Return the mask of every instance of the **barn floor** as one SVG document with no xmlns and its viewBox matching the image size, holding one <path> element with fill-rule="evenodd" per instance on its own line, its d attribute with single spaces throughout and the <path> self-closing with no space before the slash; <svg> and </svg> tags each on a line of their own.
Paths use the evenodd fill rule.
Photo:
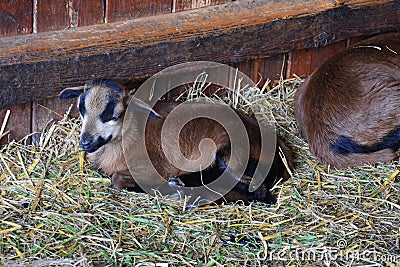
<svg viewBox="0 0 400 267">
<path fill-rule="evenodd" d="M 203 207 L 192 211 L 185 211 L 184 202 L 129 192 L 118 192 L 110 188 L 108 178 L 91 169 L 78 147 L 79 120 L 65 119 L 48 127 L 37 145 L 25 145 L 21 142 L 13 142 L 0 149 L 0 265 L 9 266 L 398 266 L 400 262 L 400 205 L 399 160 L 384 164 L 337 170 L 321 164 L 310 155 L 306 143 L 299 137 L 293 114 L 293 97 L 296 87 L 301 81 L 293 79 L 282 82 L 264 93 L 272 107 L 279 133 L 294 151 L 295 170 L 291 179 L 275 187 L 273 193 L 278 199 L 278 203 L 272 206 L 256 203 L 247 206 L 236 204 Z"/>
</svg>

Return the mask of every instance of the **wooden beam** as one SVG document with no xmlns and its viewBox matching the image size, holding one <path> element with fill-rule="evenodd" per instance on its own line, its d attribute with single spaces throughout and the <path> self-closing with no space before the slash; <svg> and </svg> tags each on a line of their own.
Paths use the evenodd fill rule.
<svg viewBox="0 0 400 267">
<path fill-rule="evenodd" d="M 182 12 L 153 16 L 126 21 L 30 35 L 0 38 L 0 106 L 12 105 L 39 99 L 55 97 L 62 88 L 79 84 L 94 77 L 102 77 L 123 80 L 142 79 L 169 66 L 187 61 L 202 60 L 230 63 L 291 51 L 302 48 L 318 47 L 352 37 L 369 34 L 400 30 L 400 1 L 375 0 L 334 1 L 330 0 L 282 0 L 278 1 L 264 0 L 243 0 L 216 6 Z M 339 2 L 343 5 L 334 4 Z"/>
</svg>

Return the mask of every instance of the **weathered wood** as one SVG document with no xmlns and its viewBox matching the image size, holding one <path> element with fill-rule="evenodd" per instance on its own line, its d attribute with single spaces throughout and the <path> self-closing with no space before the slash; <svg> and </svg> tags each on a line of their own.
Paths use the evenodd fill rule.
<svg viewBox="0 0 400 267">
<path fill-rule="evenodd" d="M 36 22 L 37 24 L 37 32 L 42 32 L 51 31 L 69 28 L 70 26 L 69 22 L 68 9 L 68 0 L 60 0 L 56 1 L 52 0 L 41 0 L 37 2 L 37 14 L 33 14 L 37 16 Z"/>
<path fill-rule="evenodd" d="M 72 7 L 70 7 L 70 13 L 69 13 L 71 24 L 74 26 L 85 26 L 104 23 L 105 11 L 105 4 L 104 6 L 105 0 L 73 0 Z"/>
<path fill-rule="evenodd" d="M 33 14 L 36 16 L 36 32 L 43 32 L 55 30 L 61 30 L 76 26 L 78 23 L 76 15 L 73 10 L 72 1 L 66 0 L 55 1 L 51 0 L 43 0 L 35 2 L 37 11 Z M 66 109 L 68 103 L 46 98 L 45 100 L 32 101 L 32 113 L 29 117 L 21 118 L 20 120 L 21 124 L 25 125 L 24 129 L 28 128 L 27 126 L 29 122 L 29 131 L 37 132 L 41 132 L 47 123 L 56 117 L 56 112 L 51 112 L 51 110 L 58 109 Z M 60 106 L 57 105 L 59 101 Z"/>
<path fill-rule="evenodd" d="M 13 1 L 0 1 L 0 36 L 9 36 L 19 34 L 27 34 L 32 32 L 32 18 L 33 20 L 32 11 L 32 2 L 24 0 L 17 0 Z"/>
<path fill-rule="evenodd" d="M 8 132 L 9 133 L 0 139 L 0 144 L 4 144 L 10 141 L 15 140 L 19 141 L 31 132 L 31 103 L 24 103 L 26 104 L 21 104 L 8 107 L 0 108 L 0 125 L 2 125 L 6 114 L 7 110 L 10 110 L 11 112 L 6 126 L 5 133 Z"/>
<path fill-rule="evenodd" d="M 243 0 L 223 5 L 114 23 L 77 28 L 63 31 L 26 36 L 5 37 L 0 39 L 0 106 L 53 97 L 64 87 L 76 85 L 94 77 L 101 77 L 119 79 L 142 79 L 166 67 L 187 61 L 202 60 L 230 63 L 291 51 L 295 49 L 317 47 L 352 37 L 389 31 L 400 30 L 400 2 L 384 0 L 377 1 L 365 0 L 352 1 L 352 5 L 335 7 L 330 0 L 275 1 L 265 0 L 255 1 Z"/>
<path fill-rule="evenodd" d="M 55 13 L 66 17 L 62 19 L 60 18 L 57 19 L 64 22 L 54 26 L 51 21 L 44 21 L 38 20 L 41 30 L 53 29 L 57 26 L 60 30 L 66 27 L 73 27 L 90 25 L 103 23 L 104 19 L 104 6 L 102 0 L 74 0 L 72 1 L 68 1 L 68 6 L 59 5 L 51 8 L 55 9 L 59 9 L 54 11 L 54 15 Z M 32 124 L 31 128 L 33 132 L 41 132 L 48 123 L 49 121 L 61 119 L 74 101 L 66 101 L 57 98 L 53 99 L 47 99 L 34 101 L 32 104 L 32 116 L 20 122 L 26 125 Z M 78 114 L 74 104 L 71 113 L 72 116 L 77 116 Z M 39 12 L 38 16 L 39 18 L 46 15 Z M 40 23 L 51 23 L 47 25 L 43 25 Z"/>
<path fill-rule="evenodd" d="M 232 0 L 173 0 L 174 11 L 178 12 L 200 8 L 228 3 L 234 1 Z"/>
<path fill-rule="evenodd" d="M 16 0 L 12 1 L 0 1 L 0 36 L 8 36 L 22 34 L 28 34 L 32 32 L 33 18 L 33 8 L 32 1 L 20 0 Z M 5 131 L 10 133 L 1 138 L 0 139 L 0 144 L 6 143 L 10 140 L 19 140 L 31 132 L 31 117 L 30 113 L 31 109 L 31 103 L 27 104 L 21 104 L 10 107 L 0 108 L 0 124 L 2 126 L 7 110 L 11 111 Z"/>
<path fill-rule="evenodd" d="M 107 17 L 107 22 L 113 22 L 120 21 L 128 19 L 137 18 L 153 15 L 162 14 L 166 14 L 171 12 L 172 4 L 172 0 L 154 0 L 150 1 L 134 0 L 108 0 Z"/>
<path fill-rule="evenodd" d="M 367 36 L 363 36 L 352 38 L 347 40 L 346 45 L 346 47 L 351 47 L 360 42 L 369 38 L 373 37 L 374 36 L 365 35 Z"/>
<path fill-rule="evenodd" d="M 275 55 L 270 57 L 240 62 L 234 65 L 236 67 L 245 74 L 256 83 L 257 82 L 261 88 L 269 79 L 273 84 L 282 77 L 284 80 L 286 73 L 286 64 L 287 54 L 281 54 L 279 55 Z"/>
<path fill-rule="evenodd" d="M 59 30 L 81 26 L 85 26 L 104 23 L 105 8 L 103 0 L 60 0 L 56 1 L 50 0 L 41 0 L 36 2 L 36 12 L 32 15 L 36 17 L 36 32 L 42 32 Z"/>
<path fill-rule="evenodd" d="M 346 41 L 342 41 L 328 46 L 322 47 L 309 49 L 305 49 L 292 52 L 289 57 L 289 62 L 287 78 L 294 77 L 294 74 L 300 77 L 305 78 L 309 75 L 329 58 L 334 55 L 346 48 Z"/>
<path fill-rule="evenodd" d="M 62 119 L 71 106 L 72 107 L 69 115 L 76 118 L 79 114 L 76 105 L 76 99 L 70 100 L 63 100 L 55 98 L 55 99 L 38 100 L 33 103 L 32 112 L 32 132 L 41 132 L 46 126 L 49 122 Z"/>
</svg>

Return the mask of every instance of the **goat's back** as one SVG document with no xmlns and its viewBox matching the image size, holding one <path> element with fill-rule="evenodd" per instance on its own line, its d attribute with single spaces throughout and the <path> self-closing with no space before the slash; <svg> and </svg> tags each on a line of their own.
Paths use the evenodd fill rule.
<svg viewBox="0 0 400 267">
<path fill-rule="evenodd" d="M 385 161 L 393 159 L 400 143 L 400 33 L 391 33 L 366 40 L 336 55 L 327 61 L 311 75 L 297 92 L 295 98 L 295 116 L 302 136 L 308 141 L 312 153 L 322 161 L 338 167 L 343 167 Z"/>
<path fill-rule="evenodd" d="M 224 121 L 220 123 L 215 120 L 201 116 L 211 110 L 217 113 L 226 112 L 229 107 L 211 103 L 194 102 L 196 103 L 185 102 L 159 101 L 154 108 L 157 113 L 161 115 L 161 118 L 149 118 L 146 127 L 146 147 L 151 160 L 157 170 L 162 176 L 167 177 L 172 174 L 179 176 L 187 173 L 181 170 L 178 166 L 174 166 L 165 158 L 165 154 L 161 145 L 161 132 L 165 126 L 164 130 L 167 135 L 164 141 L 164 149 L 177 149 L 178 147 L 173 141 L 175 139 L 173 133 L 177 130 L 181 128 L 179 132 L 179 150 L 176 154 L 181 152 L 185 158 L 194 161 L 201 157 L 199 146 L 200 142 L 205 139 L 211 139 L 214 143 L 218 152 L 224 154 L 229 154 L 231 148 L 229 135 L 225 127 L 230 123 L 233 127 L 238 121 Z M 258 158 L 260 151 L 260 132 L 258 126 L 257 121 L 239 111 L 232 109 L 242 121 L 247 132 L 248 137 L 251 142 L 250 147 L 250 157 Z M 179 104 L 179 114 L 189 114 L 195 118 L 186 123 L 179 120 L 170 120 L 168 126 L 165 125 L 166 119 L 172 110 L 178 106 Z M 213 156 L 215 160 L 215 153 L 212 146 L 205 146 L 206 150 L 203 153 Z"/>
<path fill-rule="evenodd" d="M 290 171 L 286 168 L 293 169 L 293 162 L 290 149 L 276 136 L 275 132 L 264 132 L 263 137 L 265 133 L 273 134 L 275 138 L 262 141 L 260 128 L 265 126 L 259 125 L 256 119 L 242 112 L 220 104 L 196 102 L 180 102 L 160 101 L 154 106 L 154 111 L 161 115 L 161 118 L 149 118 L 146 127 L 146 146 L 149 157 L 157 171 L 164 177 L 174 177 L 189 174 L 178 165 L 173 163 L 165 157 L 165 148 L 169 151 L 174 150 L 172 157 L 180 152 L 188 159 L 194 161 L 201 157 L 199 146 L 200 142 L 205 139 L 210 139 L 216 144 L 215 148 L 218 155 L 227 163 L 236 164 L 230 161 L 230 153 L 235 151 L 240 145 L 235 148 L 231 146 L 232 136 L 229 136 L 227 128 L 234 129 L 233 134 L 237 136 L 239 133 L 235 131 L 239 124 L 243 124 L 245 132 L 238 137 L 243 141 L 249 142 L 250 149 L 248 158 L 243 159 L 241 163 L 246 164 L 248 159 L 255 161 L 260 161 L 261 166 L 269 166 L 266 164 L 272 164 L 270 172 L 263 183 L 270 188 L 279 179 L 287 180 L 290 176 Z M 172 120 L 168 126 L 165 125 L 166 121 L 172 110 L 176 108 L 179 104 L 179 110 L 178 114 L 189 114 L 195 118 L 187 123 L 183 122 L 179 118 Z M 201 114 L 207 114 L 206 110 L 212 113 L 222 113 L 233 112 L 231 116 L 223 116 L 224 120 L 219 122 L 205 117 Z M 209 160 L 215 160 L 216 155 L 212 147 L 205 146 L 205 154 L 211 157 Z M 178 145 L 172 140 L 179 134 L 179 146 L 180 151 L 176 151 Z M 165 129 L 167 135 L 162 146 L 161 133 Z M 285 158 L 285 164 L 278 152 L 281 152 Z M 196 162 L 192 167 L 198 167 L 200 163 Z M 276 137 L 277 143 L 267 143 L 268 142 L 274 142 Z M 173 158 L 175 163 L 180 161 Z M 249 166 L 245 171 L 250 171 Z M 235 165 L 234 168 L 241 168 Z M 200 165 L 203 167 L 208 165 Z"/>
</svg>

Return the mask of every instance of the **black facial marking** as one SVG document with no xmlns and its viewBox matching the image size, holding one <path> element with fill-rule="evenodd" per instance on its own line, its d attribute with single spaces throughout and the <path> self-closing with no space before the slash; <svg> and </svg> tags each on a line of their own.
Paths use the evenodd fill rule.
<svg viewBox="0 0 400 267">
<path fill-rule="evenodd" d="M 104 85 L 109 88 L 111 88 L 117 92 L 122 92 L 122 89 L 118 84 L 111 80 L 105 80 L 103 81 L 103 85 Z"/>
<path fill-rule="evenodd" d="M 92 153 L 96 151 L 101 147 L 108 143 L 112 138 L 112 135 L 111 135 L 105 139 L 104 138 L 100 136 L 95 139 L 94 139 L 89 143 L 85 143 L 84 140 L 81 140 L 80 145 L 83 150 L 88 153 Z"/>
<path fill-rule="evenodd" d="M 85 101 L 85 100 L 87 93 L 85 93 L 87 92 L 83 93 L 80 97 L 78 105 L 79 111 L 82 117 L 86 114 Z"/>
<path fill-rule="evenodd" d="M 99 85 L 110 88 L 116 91 L 117 92 L 122 92 L 122 88 L 115 82 L 111 80 L 106 79 L 94 78 L 90 83 L 90 87 L 92 87 L 96 85 Z"/>
<path fill-rule="evenodd" d="M 366 154 L 375 152 L 386 149 L 390 149 L 394 152 L 400 148 L 400 126 L 395 128 L 391 131 L 383 138 L 378 142 L 371 145 L 361 145 L 356 143 L 351 137 L 345 136 L 341 136 L 333 143 L 331 147 L 334 152 L 341 155 L 345 155 L 353 153 L 356 154 Z"/>
<path fill-rule="evenodd" d="M 102 123 L 104 123 L 110 121 L 114 118 L 114 110 L 118 103 L 118 99 L 117 98 L 114 94 L 110 94 L 107 98 L 107 104 L 104 110 L 100 115 L 100 119 Z"/>
<path fill-rule="evenodd" d="M 113 117 L 112 120 L 117 121 L 118 121 L 122 114 L 123 113 L 119 113 Z"/>
</svg>

